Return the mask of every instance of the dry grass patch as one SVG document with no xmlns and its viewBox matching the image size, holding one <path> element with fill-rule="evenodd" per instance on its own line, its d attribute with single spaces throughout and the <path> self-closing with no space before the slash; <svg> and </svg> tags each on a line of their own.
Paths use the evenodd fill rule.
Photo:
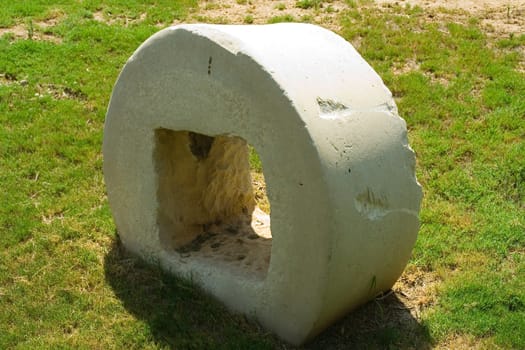
<svg viewBox="0 0 525 350">
<path fill-rule="evenodd" d="M 436 345 L 435 348 L 437 350 L 450 350 L 459 349 L 482 350 L 486 350 L 490 349 L 493 350 L 502 349 L 495 344 L 491 338 L 477 338 L 469 334 L 453 334 L 445 340 Z"/>
<path fill-rule="evenodd" d="M 399 279 L 392 288 L 398 298 L 415 319 L 420 320 L 423 312 L 433 305 L 434 305 L 437 299 L 438 288 L 442 280 L 440 276 L 436 272 L 424 270 L 421 268 L 410 264 Z"/>
<path fill-rule="evenodd" d="M 50 96 L 56 100 L 72 99 L 81 100 L 85 100 L 86 98 L 85 94 L 78 90 L 65 86 L 58 85 L 54 84 L 49 84 L 41 83 L 36 86 L 37 93 L 35 93 L 35 97 L 41 97 Z"/>
<path fill-rule="evenodd" d="M 252 185 L 257 206 L 264 212 L 268 214 L 270 213 L 270 204 L 266 192 L 266 186 L 265 179 L 263 174 L 258 172 L 251 172 L 252 181 Z"/>
<path fill-rule="evenodd" d="M 122 14 L 116 15 L 100 10 L 93 13 L 93 20 L 109 25 L 118 25 L 122 26 L 127 27 L 134 24 L 139 24 L 145 21 L 147 17 L 147 13 L 142 13 L 137 16 L 129 16 Z"/>
<path fill-rule="evenodd" d="M 10 74 L 1 73 L 3 74 L 0 74 L 0 87 L 3 86 L 9 86 L 14 84 L 17 83 L 16 79 L 17 78 Z"/>
<path fill-rule="evenodd" d="M 397 6 L 418 6 L 422 8 L 426 15 L 426 22 L 441 23 L 452 22 L 467 26 L 472 18 L 478 18 L 482 29 L 490 36 L 500 38 L 507 37 L 511 34 L 518 34 L 525 33 L 525 2 L 518 0 L 483 0 L 479 1 L 467 0 L 460 0 L 454 1 L 448 0 L 440 1 L 418 0 L 376 0 L 378 7 L 384 11 L 390 11 Z"/>
<path fill-rule="evenodd" d="M 18 23 L 12 26 L 0 28 L 0 37 L 6 35 L 14 40 L 28 40 L 47 41 L 55 43 L 61 43 L 62 39 L 52 34 L 49 30 L 49 28 L 56 26 L 61 19 L 60 13 L 52 13 L 50 17 L 44 20 L 38 21 L 27 20 L 26 23 Z"/>
<path fill-rule="evenodd" d="M 189 22 L 203 22 L 218 23 L 241 24 L 266 24 L 273 18 L 287 18 L 294 21 L 305 21 L 320 24 L 328 28 L 336 31 L 341 28 L 336 18 L 340 12 L 347 7 L 344 1 L 337 0 L 327 1 L 320 1 L 318 6 L 313 6 L 306 8 L 300 8 L 300 2 L 293 0 L 274 1 L 254 0 L 245 1 L 241 0 L 216 0 L 201 2 L 198 14 L 193 16 Z M 182 22 L 176 21 L 172 24 L 178 24 Z"/>
</svg>

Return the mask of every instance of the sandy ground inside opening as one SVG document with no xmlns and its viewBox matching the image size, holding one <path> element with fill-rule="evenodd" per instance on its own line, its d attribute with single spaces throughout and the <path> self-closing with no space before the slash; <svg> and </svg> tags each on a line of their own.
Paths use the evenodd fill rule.
<svg viewBox="0 0 525 350">
<path fill-rule="evenodd" d="M 180 248 L 176 249 L 183 259 L 205 259 L 209 261 L 214 265 L 220 265 L 224 268 L 233 272 L 262 280 L 266 275 L 269 265 L 271 253 L 272 239 L 270 228 L 270 216 L 257 207 L 256 207 L 252 215 L 252 219 L 250 223 L 242 223 L 237 226 L 225 225 L 212 225 L 202 234 L 197 237 L 190 243 Z"/>
</svg>

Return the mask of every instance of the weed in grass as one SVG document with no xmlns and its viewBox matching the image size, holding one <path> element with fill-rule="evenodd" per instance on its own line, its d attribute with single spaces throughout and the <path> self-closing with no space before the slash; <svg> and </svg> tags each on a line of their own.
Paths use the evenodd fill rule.
<svg viewBox="0 0 525 350">
<path fill-rule="evenodd" d="M 270 24 L 276 23 L 287 22 L 295 22 L 296 20 L 292 15 L 288 14 L 281 16 L 275 16 L 271 18 L 266 22 Z"/>
<path fill-rule="evenodd" d="M 33 39 L 34 31 L 33 23 L 31 19 L 28 20 L 27 29 L 27 36 L 29 40 L 31 40 Z"/>
<path fill-rule="evenodd" d="M 304 9 L 308 9 L 312 8 L 317 9 L 321 8 L 323 5 L 323 1 L 319 0 L 300 0 L 296 2 L 296 7 Z"/>
<path fill-rule="evenodd" d="M 243 20 L 244 23 L 248 24 L 252 24 L 254 21 L 254 20 L 253 16 L 249 15 L 246 15 Z"/>
<path fill-rule="evenodd" d="M 314 21 L 314 18 L 312 16 L 308 15 L 303 15 L 302 17 L 301 15 L 300 22 L 306 23 L 310 23 Z"/>
<path fill-rule="evenodd" d="M 325 12 L 328 13 L 332 13 L 336 12 L 336 11 L 332 5 L 330 5 L 326 7 Z"/>
</svg>

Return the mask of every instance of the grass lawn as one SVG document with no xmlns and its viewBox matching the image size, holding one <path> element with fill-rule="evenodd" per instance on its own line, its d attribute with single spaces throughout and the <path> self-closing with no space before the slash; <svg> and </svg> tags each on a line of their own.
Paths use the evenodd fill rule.
<svg viewBox="0 0 525 350">
<path fill-rule="evenodd" d="M 145 39 L 174 20 L 206 19 L 205 9 L 194 0 L 2 1 L 0 8 L 0 274 L 0 349 L 71 348 L 102 349 L 116 348 L 153 349 L 174 347 L 178 349 L 292 349 L 241 316 L 233 315 L 188 282 L 176 279 L 127 255 L 120 246 L 107 202 L 103 180 L 101 146 L 105 112 L 114 82 L 125 61 Z M 489 35 L 476 17 L 459 14 L 463 21 L 454 21 L 456 13 L 441 9 L 430 16 L 420 8 L 394 6 L 380 9 L 369 1 L 347 1 L 336 17 L 339 34 L 354 44 L 391 89 L 409 129 L 409 138 L 418 158 L 417 174 L 425 193 L 421 215 L 422 228 L 407 270 L 391 295 L 371 302 L 325 332 L 306 349 L 470 347 L 520 349 L 525 347 L 525 34 Z M 296 10 L 310 11 L 299 20 L 317 21 L 333 7 L 324 1 L 299 1 Z M 269 16 L 267 22 L 297 20 L 276 2 L 278 16 Z"/>
</svg>

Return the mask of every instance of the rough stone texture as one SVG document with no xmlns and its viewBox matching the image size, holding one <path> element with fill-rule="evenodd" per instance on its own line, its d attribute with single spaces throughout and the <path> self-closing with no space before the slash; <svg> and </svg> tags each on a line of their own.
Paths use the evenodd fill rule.
<svg viewBox="0 0 525 350">
<path fill-rule="evenodd" d="M 148 259 L 153 258 L 175 274 L 189 276 L 232 309 L 257 318 L 263 325 L 291 343 L 299 344 L 311 338 L 352 309 L 392 286 L 405 267 L 417 235 L 421 189 L 414 176 L 415 157 L 407 142 L 405 123 L 398 115 L 392 96 L 379 77 L 350 45 L 334 33 L 312 25 L 298 23 L 259 26 L 180 25 L 163 30 L 149 38 L 128 61 L 115 85 L 107 115 L 104 138 L 104 170 L 109 200 L 122 242 L 130 250 Z M 246 141 L 255 147 L 263 162 L 271 213 L 271 235 L 268 217 L 254 206 L 250 185 Z"/>
<path fill-rule="evenodd" d="M 156 129 L 157 142 L 155 158 L 158 177 L 158 197 L 159 201 L 158 220 L 160 233 L 167 242 L 163 243 L 178 248 L 189 243 L 197 236 L 205 233 L 214 225 L 228 225 L 234 227 L 246 222 L 250 222 L 255 203 L 252 191 L 248 155 L 248 148 L 246 142 L 238 137 L 218 136 L 213 138 L 208 136 L 185 131 L 174 131 L 163 129 Z"/>
<path fill-rule="evenodd" d="M 211 263 L 228 263 L 228 268 L 263 279 L 268 269 L 271 250 L 271 237 L 269 216 L 260 210 L 254 212 L 255 204 L 251 183 L 247 143 L 240 137 L 221 136 L 213 137 L 186 131 L 175 131 L 158 128 L 155 132 L 156 139 L 155 156 L 158 186 L 157 190 L 159 237 L 163 248 L 179 253 L 182 258 L 209 258 Z"/>
</svg>

